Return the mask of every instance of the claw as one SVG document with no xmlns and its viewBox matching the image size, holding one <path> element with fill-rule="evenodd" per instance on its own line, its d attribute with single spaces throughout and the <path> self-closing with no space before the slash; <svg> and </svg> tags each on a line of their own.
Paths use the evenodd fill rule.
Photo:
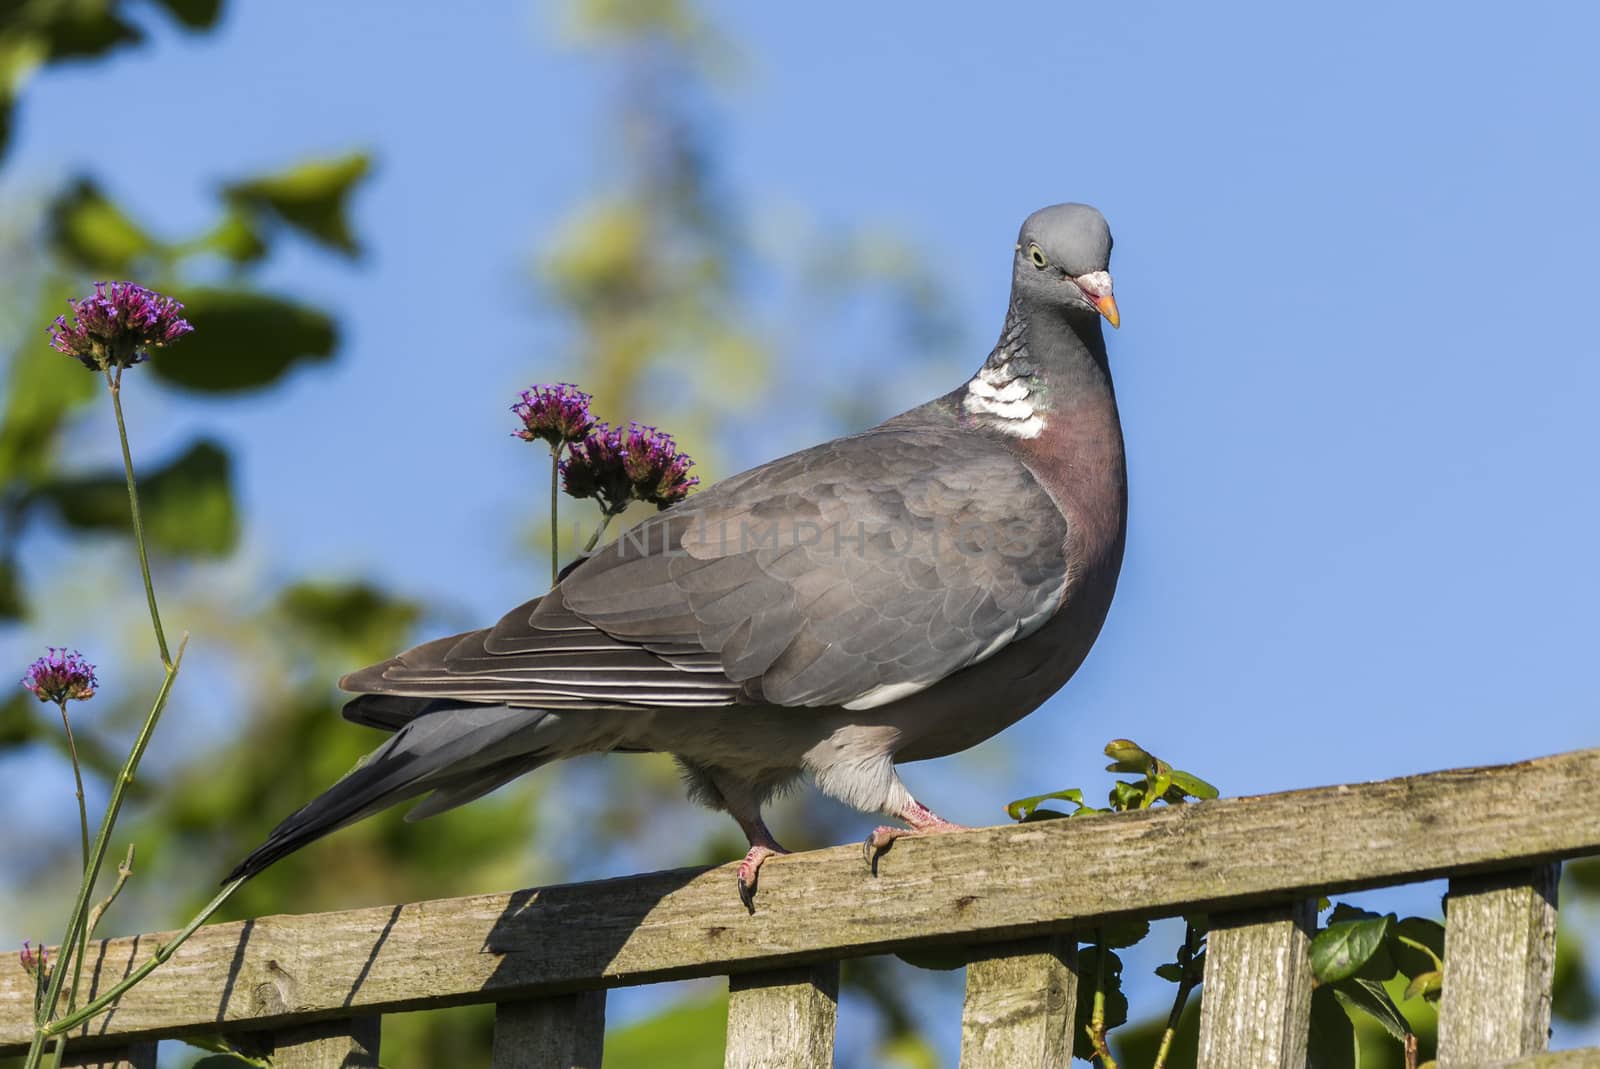
<svg viewBox="0 0 1600 1069">
<path fill-rule="evenodd" d="M 753 845 L 737 869 L 737 886 L 740 900 L 750 914 L 755 913 L 754 900 L 761 866 L 767 858 L 785 853 L 781 848 L 775 848 L 764 845 Z"/>
<path fill-rule="evenodd" d="M 754 905 L 755 881 L 747 882 L 741 872 L 737 880 L 738 892 L 740 900 L 750 914 L 753 915 L 755 911 Z"/>
</svg>

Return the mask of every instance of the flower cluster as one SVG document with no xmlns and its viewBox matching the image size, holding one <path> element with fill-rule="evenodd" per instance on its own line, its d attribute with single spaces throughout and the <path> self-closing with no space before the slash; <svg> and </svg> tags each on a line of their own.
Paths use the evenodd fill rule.
<svg viewBox="0 0 1600 1069">
<path fill-rule="evenodd" d="M 692 458 L 679 450 L 672 436 L 655 428 L 633 423 L 623 439 L 623 466 L 632 484 L 634 496 L 642 501 L 655 504 L 663 509 L 685 498 L 693 487 L 698 485 L 700 479 L 687 475 L 693 463 Z"/>
<path fill-rule="evenodd" d="M 570 384 L 560 383 L 552 385 L 537 385 L 521 393 L 521 400 L 511 407 L 524 426 L 512 434 L 525 441 L 543 440 L 554 449 L 580 441 L 594 428 L 596 423 L 589 406 L 591 395 Z"/>
<path fill-rule="evenodd" d="M 79 652 L 50 647 L 47 656 L 39 658 L 29 668 L 21 680 L 21 685 L 35 695 L 40 701 L 61 704 L 70 700 L 87 700 L 94 695 L 97 682 L 94 666 L 86 661 Z"/>
<path fill-rule="evenodd" d="M 634 422 L 624 430 L 600 422 L 586 438 L 569 446 L 569 457 L 560 464 L 564 491 L 574 498 L 597 497 L 606 513 L 620 512 L 632 499 L 654 504 L 663 509 L 683 499 L 700 480 L 688 475 L 693 459 L 679 451 L 671 435 Z"/>
<path fill-rule="evenodd" d="M 76 358 L 91 370 L 128 367 L 148 357 L 148 350 L 171 344 L 194 330 L 191 324 L 182 318 L 183 304 L 131 282 L 96 282 L 94 295 L 70 301 L 72 321 L 66 315 L 58 316 L 49 330 L 53 349 Z"/>
<path fill-rule="evenodd" d="M 35 951 L 29 941 L 24 941 L 22 949 L 19 953 L 19 958 L 21 966 L 28 975 L 33 976 L 39 970 L 48 968 L 48 955 L 47 948 L 42 945 Z"/>
</svg>

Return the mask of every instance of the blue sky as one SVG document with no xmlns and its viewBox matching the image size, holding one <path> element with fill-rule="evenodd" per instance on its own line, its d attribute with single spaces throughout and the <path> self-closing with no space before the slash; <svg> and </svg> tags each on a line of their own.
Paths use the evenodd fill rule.
<svg viewBox="0 0 1600 1069">
<path fill-rule="evenodd" d="M 1591 57 L 1600 10 L 1571 3 L 1512 13 L 1503 5 L 1059 4 L 869 6 L 830 16 L 722 2 L 715 21 L 747 53 L 718 113 L 728 190 L 758 229 L 795 218 L 909 234 L 948 290 L 975 366 L 1000 323 L 1014 228 L 1031 209 L 1065 199 L 1092 201 L 1111 219 L 1123 328 L 1110 339 L 1131 464 L 1131 531 L 1121 590 L 1098 648 L 1065 693 L 1002 737 L 964 785 L 929 765 L 907 769 L 908 783 L 954 820 L 990 824 L 1011 795 L 1100 779 L 1100 744 L 1129 735 L 1241 794 L 1515 759 L 1597 743 L 1594 663 L 1599 369 L 1593 325 L 1600 85 Z M 507 449 L 505 406 L 514 387 L 561 372 L 560 329 L 529 295 L 531 254 L 608 167 L 592 137 L 607 83 L 593 59 L 559 45 L 553 15 L 520 3 L 464 3 L 444 20 L 433 5 L 233 3 L 220 33 L 190 40 L 157 24 L 152 45 L 103 64 L 51 71 L 28 86 L 3 188 L 8 197 L 85 166 L 145 218 L 176 231 L 204 223 L 216 182 L 312 153 L 371 147 L 379 166 L 355 213 L 371 255 L 354 269 L 306 250 L 277 258 L 272 283 L 335 308 L 348 329 L 343 357 L 249 403 L 169 403 L 147 417 L 148 453 L 206 427 L 238 444 L 258 566 L 279 577 L 363 570 L 488 620 L 533 590 L 540 570 L 516 546 L 520 526 L 535 509 L 526 455 Z M 806 443 L 806 396 L 786 396 L 765 432 L 729 446 L 721 475 Z M 888 378 L 873 399 L 883 416 L 926 399 L 926 384 Z M 139 121 L 85 121 L 127 99 L 145 109 Z M 784 358 L 817 360 L 799 340 Z"/>
</svg>

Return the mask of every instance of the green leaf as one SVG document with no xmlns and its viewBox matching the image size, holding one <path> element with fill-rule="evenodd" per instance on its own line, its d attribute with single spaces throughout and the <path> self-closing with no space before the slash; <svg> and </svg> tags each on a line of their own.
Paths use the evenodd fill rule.
<svg viewBox="0 0 1600 1069">
<path fill-rule="evenodd" d="M 1130 947 L 1138 943 L 1148 935 L 1150 926 L 1147 920 L 1127 920 L 1113 922 L 1099 926 L 1094 930 L 1096 934 L 1095 945 L 1113 949 Z"/>
<path fill-rule="evenodd" d="M 1357 1009 L 1371 1017 L 1387 1032 L 1398 1041 L 1403 1043 L 1407 1034 L 1411 1031 L 1409 1023 L 1390 997 L 1381 983 L 1364 979 L 1357 978 L 1341 981 L 1330 986 L 1346 1009 Z"/>
<path fill-rule="evenodd" d="M 1600 857 L 1588 857 L 1567 862 L 1563 867 L 1562 876 L 1582 893 L 1600 895 Z"/>
<path fill-rule="evenodd" d="M 971 948 L 964 945 L 943 945 L 935 944 L 897 952 L 894 956 L 916 968 L 931 971 L 951 971 L 965 967 L 971 957 Z"/>
<path fill-rule="evenodd" d="M 1433 1001 L 1437 999 L 1442 990 L 1443 974 L 1437 970 L 1418 974 L 1412 978 L 1404 990 L 1402 997 L 1405 1000 L 1421 997 L 1429 1001 Z"/>
<path fill-rule="evenodd" d="M 1352 977 L 1379 951 L 1388 932 L 1390 921 L 1387 916 L 1373 919 L 1344 920 L 1331 923 L 1312 940 L 1310 955 L 1314 975 L 1320 983 L 1332 983 Z"/>
<path fill-rule="evenodd" d="M 1202 800 L 1216 799 L 1219 795 L 1218 788 L 1194 774 L 1180 770 L 1171 770 L 1170 775 L 1173 787 L 1183 792 L 1186 796 Z"/>
<path fill-rule="evenodd" d="M 238 206 L 271 215 L 322 244 L 352 256 L 359 252 L 347 219 L 348 199 L 355 186 L 369 171 L 371 161 L 365 153 L 356 153 L 334 159 L 308 162 L 278 174 L 232 184 L 224 188 L 224 196 Z"/>
<path fill-rule="evenodd" d="M 1591 1022 L 1600 1006 L 1592 986 L 1591 973 L 1586 961 L 1585 942 L 1572 927 L 1559 927 L 1557 933 L 1555 962 L 1552 989 L 1552 1011 L 1563 1020 L 1575 1022 Z"/>
<path fill-rule="evenodd" d="M 230 458 L 216 442 L 200 439 L 167 465 L 139 476 L 141 510 L 147 537 L 153 547 L 183 555 L 220 556 L 231 551 L 237 539 L 238 524 L 233 502 Z M 40 488 L 40 497 L 52 503 L 66 524 L 83 530 L 124 531 L 131 529 L 125 480 L 121 471 L 58 479 Z"/>
<path fill-rule="evenodd" d="M 307 581 L 289 586 L 279 594 L 278 608 L 289 619 L 292 630 L 317 643 L 361 650 L 370 645 L 386 648 L 399 646 L 421 617 L 422 609 L 416 602 L 388 594 L 363 582 L 325 583 Z"/>
<path fill-rule="evenodd" d="M 69 412 L 94 396 L 103 382 L 74 359 L 49 348 L 42 328 L 30 344 L 27 340 L 10 358 L 0 426 L 0 481 L 30 483 L 44 479 L 54 468 L 58 432 Z M 38 321 L 46 323 L 59 311 L 65 311 L 65 290 L 54 290 L 45 301 Z"/>
<path fill-rule="evenodd" d="M 1159 765 L 1153 777 L 1147 780 L 1147 785 L 1139 804 L 1139 808 L 1148 808 L 1168 793 L 1171 783 L 1171 770 Z"/>
<path fill-rule="evenodd" d="M 1444 928 L 1438 922 L 1417 917 L 1407 917 L 1397 923 L 1391 942 L 1391 948 L 1398 970 L 1411 978 L 1427 972 L 1443 970 Z"/>
<path fill-rule="evenodd" d="M 209 29 L 215 25 L 221 10 L 221 0 L 155 0 L 161 7 L 165 8 L 172 17 L 188 29 Z"/>
<path fill-rule="evenodd" d="M 1353 1024 L 1331 987 L 1318 987 L 1312 992 L 1308 1051 L 1310 1069 L 1357 1069 L 1359 1048 Z"/>
<path fill-rule="evenodd" d="M 46 42 L 51 60 L 98 56 L 120 45 L 139 42 L 144 39 L 139 29 L 116 14 L 108 3 L 55 3 L 43 7 L 42 17 L 34 15 L 34 27 Z"/>
<path fill-rule="evenodd" d="M 62 255 L 82 268 L 97 274 L 126 274 L 138 258 L 150 255 L 157 247 L 157 243 L 106 196 L 92 180 L 80 177 L 51 201 L 47 209 L 48 228 L 51 242 Z"/>
<path fill-rule="evenodd" d="M 1082 790 L 1075 788 L 1070 788 L 1013 801 L 1007 805 L 1006 810 L 1013 820 L 1026 821 L 1043 802 L 1049 800 L 1064 800 L 1082 805 Z"/>
<path fill-rule="evenodd" d="M 1136 743 L 1126 739 L 1115 739 L 1105 745 L 1104 752 L 1114 762 L 1105 770 L 1118 773 L 1145 773 L 1151 768 L 1156 759 Z"/>
<path fill-rule="evenodd" d="M 188 243 L 183 247 L 185 251 L 207 251 L 216 253 L 236 264 L 254 263 L 266 255 L 267 243 L 254 219 L 246 213 L 236 210 L 228 210 L 215 228 L 198 239 Z"/>
<path fill-rule="evenodd" d="M 1143 790 L 1137 785 L 1127 781 L 1115 781 L 1108 795 L 1108 799 L 1113 809 L 1120 811 L 1127 811 L 1138 807 L 1139 803 L 1143 796 Z"/>
<path fill-rule="evenodd" d="M 1174 983 L 1180 983 L 1183 979 L 1186 971 L 1178 964 L 1174 962 L 1158 966 L 1154 971 L 1156 976 Z"/>
<path fill-rule="evenodd" d="M 324 312 L 280 298 L 252 292 L 202 289 L 182 296 L 186 307 L 185 315 L 195 327 L 194 333 L 170 348 L 157 351 L 149 362 L 151 371 L 166 382 L 199 392 L 230 392 L 257 389 L 275 382 L 300 361 L 327 361 L 337 348 L 338 336 L 334 321 Z"/>
<path fill-rule="evenodd" d="M 27 614 L 27 602 L 19 570 L 14 559 L 6 557 L 0 559 L 0 621 L 19 620 Z"/>
</svg>

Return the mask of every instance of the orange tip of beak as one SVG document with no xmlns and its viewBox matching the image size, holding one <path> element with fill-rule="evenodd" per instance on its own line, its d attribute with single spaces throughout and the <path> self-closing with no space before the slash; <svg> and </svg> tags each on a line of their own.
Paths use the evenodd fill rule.
<svg viewBox="0 0 1600 1069">
<path fill-rule="evenodd" d="M 1099 311 L 1114 329 L 1119 327 L 1120 323 L 1119 311 L 1114 298 L 1109 294 L 1095 299 L 1095 305 Z"/>
</svg>

